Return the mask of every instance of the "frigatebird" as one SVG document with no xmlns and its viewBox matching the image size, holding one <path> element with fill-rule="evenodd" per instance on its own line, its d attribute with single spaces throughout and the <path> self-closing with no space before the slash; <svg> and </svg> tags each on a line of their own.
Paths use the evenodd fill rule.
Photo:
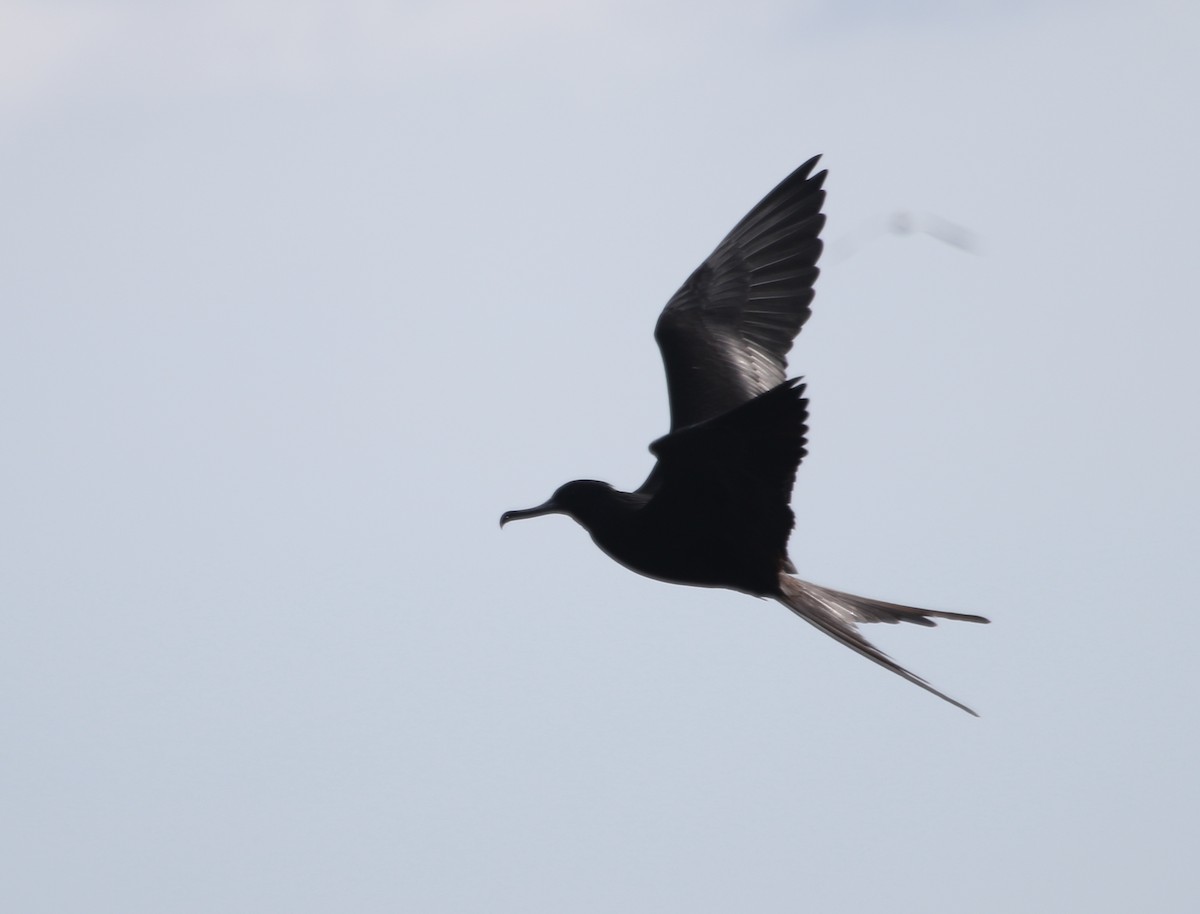
<svg viewBox="0 0 1200 914">
<path fill-rule="evenodd" d="M 976 713 L 896 663 L 862 636 L 856 624 L 874 622 L 935 625 L 934 618 L 986 623 L 980 616 L 911 607 L 853 595 L 800 580 L 786 550 L 794 519 L 790 503 L 797 468 L 806 453 L 807 405 L 802 381 L 785 377 L 786 357 L 810 312 L 822 243 L 825 170 L 813 174 L 819 155 L 796 169 L 747 214 L 667 302 L 654 331 L 666 369 L 671 431 L 649 445 L 657 461 L 647 480 L 634 492 L 622 492 L 603 482 L 579 479 L 560 486 L 544 505 L 503 513 L 500 523 L 554 513 L 566 514 L 585 528 L 602 551 L 624 566 L 650 578 L 687 585 L 726 588 L 777 601 L 842 644 L 969 713 Z"/>
</svg>

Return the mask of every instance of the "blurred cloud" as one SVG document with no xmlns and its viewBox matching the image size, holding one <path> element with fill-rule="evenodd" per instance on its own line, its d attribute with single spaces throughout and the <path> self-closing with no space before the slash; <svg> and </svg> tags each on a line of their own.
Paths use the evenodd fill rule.
<svg viewBox="0 0 1200 914">
<path fill-rule="evenodd" d="M 111 12 L 75 4 L 52 4 L 12 0 L 0 7 L 0 106 L 9 109 L 28 106 L 64 90 L 82 61 L 113 40 L 118 25 Z"/>
<path fill-rule="evenodd" d="M 405 3 L 365 0 L 332 3 L 316 0 L 160 4 L 132 2 L 51 4 L 14 0 L 0 14 L 0 66 L 7 106 L 27 106 L 72 92 L 94 92 L 108 84 L 148 94 L 171 92 L 210 93 L 253 90 L 310 92 L 345 87 L 384 89 L 445 68 L 486 76 L 501 61 L 518 64 L 532 54 L 545 61 L 579 51 L 584 38 L 591 54 L 605 55 L 602 34 L 632 36 L 623 20 L 639 5 L 626 2 L 555 3 L 550 0 L 462 0 Z M 687 43 L 713 14 L 714 4 L 689 5 L 672 3 L 637 11 L 638 35 L 659 61 L 687 51 Z M 624 41 L 625 59 L 609 58 L 607 62 L 623 68 L 635 63 L 627 54 L 636 43 Z M 667 29 L 684 41 L 661 42 Z"/>
<path fill-rule="evenodd" d="M 579 30 L 594 19 L 599 9 L 592 5 L 561 5 L 539 0 L 515 0 L 511 2 L 390 3 L 379 0 L 351 0 L 337 5 L 317 0 L 160 4 L 131 2 L 99 4 L 73 3 L 51 4 L 14 0 L 0 14 L 0 64 L 6 104 L 26 106 L 73 91 L 97 91 L 96 79 L 146 93 L 269 90 L 306 91 L 343 85 L 378 85 L 409 76 L 418 68 L 433 63 L 482 65 L 492 50 L 560 40 L 563 34 Z"/>
<path fill-rule="evenodd" d="M 76 93 L 91 94 L 116 86 L 147 95 L 260 91 L 320 92 L 349 87 L 378 91 L 440 72 L 495 78 L 497 68 L 538 67 L 549 80 L 580 73 L 580 57 L 604 68 L 604 79 L 617 81 L 700 61 L 718 75 L 729 67 L 736 47 L 778 48 L 800 37 L 809 42 L 829 29 L 912 27 L 920 22 L 963 23 L 980 16 L 1012 18 L 1025 4 L 925 2 L 906 6 L 901 16 L 892 5 L 866 0 L 852 3 L 756 1 L 740 4 L 734 18 L 720 2 L 639 4 L 633 0 L 586 0 L 559 4 L 550 0 L 460 0 L 395 3 L 384 0 L 309 0 L 154 4 L 133 1 L 98 3 L 10 0 L 0 12 L 0 100 L 9 113 Z M 801 43 L 794 51 L 811 54 L 816 50 Z"/>
</svg>

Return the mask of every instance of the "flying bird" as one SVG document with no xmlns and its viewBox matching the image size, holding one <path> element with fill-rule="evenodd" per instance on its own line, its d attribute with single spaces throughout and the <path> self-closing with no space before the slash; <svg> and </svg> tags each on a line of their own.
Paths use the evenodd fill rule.
<svg viewBox="0 0 1200 914">
<path fill-rule="evenodd" d="M 602 551 L 632 571 L 665 582 L 730 589 L 777 600 L 801 618 L 863 656 L 971 714 L 976 713 L 895 662 L 863 637 L 857 624 L 875 622 L 935 625 L 934 618 L 986 623 L 984 617 L 905 606 L 854 595 L 800 580 L 786 550 L 794 519 L 790 503 L 796 471 L 806 453 L 807 401 L 801 379 L 786 379 L 786 356 L 809 315 L 820 252 L 826 170 L 813 174 L 819 155 L 796 169 L 743 218 L 671 298 L 658 319 L 655 335 L 665 365 L 671 430 L 649 446 L 657 461 L 646 481 L 634 492 L 622 492 L 601 481 L 575 480 L 562 485 L 539 507 L 504 512 L 499 523 L 555 513 L 568 515 L 585 528 Z"/>
<path fill-rule="evenodd" d="M 833 258 L 836 263 L 847 260 L 886 234 L 898 236 L 926 235 L 969 254 L 980 254 L 981 245 L 977 235 L 965 227 L 931 213 L 918 213 L 899 209 L 883 219 L 872 219 L 845 235 L 831 242 L 826 252 L 826 259 Z"/>
</svg>

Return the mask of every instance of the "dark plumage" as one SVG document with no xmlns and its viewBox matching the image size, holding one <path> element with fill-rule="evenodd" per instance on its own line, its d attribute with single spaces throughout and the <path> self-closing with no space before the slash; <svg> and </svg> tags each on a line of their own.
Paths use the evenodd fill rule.
<svg viewBox="0 0 1200 914">
<path fill-rule="evenodd" d="M 633 493 L 621 492 L 602 482 L 581 479 L 561 486 L 547 502 L 537 508 L 505 512 L 500 523 L 557 512 L 575 518 L 610 557 L 639 574 L 674 583 L 727 588 L 774 599 L 853 650 L 972 714 L 970 710 L 895 663 L 860 635 L 856 622 L 907 622 L 933 626 L 933 617 L 985 623 L 979 616 L 920 609 L 863 598 L 798 580 L 785 548 L 795 521 L 790 502 L 796 471 L 805 454 L 807 403 L 802 382 L 786 379 L 786 354 L 809 315 L 822 241 L 825 170 L 813 175 L 817 156 L 793 172 L 744 217 L 667 303 L 654 331 L 665 365 L 671 414 L 671 432 L 650 445 L 658 461 L 646 481 Z"/>
</svg>

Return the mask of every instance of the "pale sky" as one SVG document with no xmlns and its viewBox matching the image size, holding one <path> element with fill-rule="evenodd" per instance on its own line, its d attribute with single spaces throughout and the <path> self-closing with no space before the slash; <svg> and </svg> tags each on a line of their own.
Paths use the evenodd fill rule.
<svg viewBox="0 0 1200 914">
<path fill-rule="evenodd" d="M 1200 893 L 1195 589 L 1200 526 L 1195 277 L 1200 12 L 1184 2 L 856 3 L 244 2 L 152 3 L 0 3 L 0 429 L 0 759 L 0 910 L 16 912 L 793 912 L 1191 912 Z M 612 563 L 565 517 L 496 528 L 502 510 L 536 504 L 571 477 L 636 487 L 652 463 L 645 446 L 667 428 L 666 388 L 651 331 L 662 304 L 732 225 L 794 166 L 818 152 L 829 170 L 826 239 L 866 238 L 851 256 L 828 260 L 790 368 L 810 383 L 810 449 L 797 481 L 791 554 L 804 578 L 880 598 L 990 616 L 993 625 L 868 630 L 881 649 L 983 715 L 977 721 L 838 646 L 772 602 L 644 580 Z M 937 215 L 975 233 L 978 253 L 881 230 L 896 211 Z"/>
</svg>

